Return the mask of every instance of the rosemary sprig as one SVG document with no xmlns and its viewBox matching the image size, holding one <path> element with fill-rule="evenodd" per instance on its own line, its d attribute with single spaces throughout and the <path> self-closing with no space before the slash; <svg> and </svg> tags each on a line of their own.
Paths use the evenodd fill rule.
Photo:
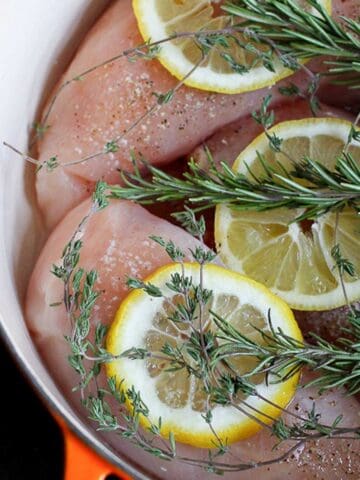
<svg viewBox="0 0 360 480">
<path fill-rule="evenodd" d="M 274 112 L 269 110 L 271 94 L 263 99 L 259 112 L 252 112 L 253 119 L 262 126 L 269 143 L 269 148 L 276 153 L 283 153 L 293 166 L 287 170 L 280 162 L 270 165 L 261 153 L 257 153 L 262 172 L 257 174 L 247 165 L 247 175 L 235 172 L 224 162 L 217 167 L 208 149 L 206 150 L 209 168 L 205 170 L 192 159 L 188 164 L 188 169 L 181 178 L 175 177 L 141 160 L 146 167 L 151 178 L 141 173 L 135 158 L 133 155 L 134 173 L 120 172 L 125 186 L 108 186 L 109 197 L 132 200 L 138 203 L 147 204 L 155 202 L 183 201 L 196 207 L 197 212 L 225 202 L 234 209 L 261 211 L 284 207 L 291 209 L 299 209 L 303 211 L 293 220 L 313 219 L 331 210 L 338 211 L 346 206 L 350 207 L 358 211 L 360 190 L 360 167 L 349 152 L 350 145 L 360 142 L 360 134 L 357 124 L 360 118 L 360 113 L 349 129 L 347 140 L 337 160 L 333 171 L 314 159 L 307 156 L 301 159 L 294 158 L 287 152 L 282 149 L 282 139 L 269 130 L 275 122 Z M 308 182 L 305 187 L 299 180 L 304 179 Z"/>
<path fill-rule="evenodd" d="M 335 161 L 335 168 L 331 170 L 314 159 L 307 156 L 301 159 L 294 158 L 282 148 L 282 139 L 269 130 L 275 120 L 274 112 L 269 110 L 271 94 L 263 99 L 259 112 L 253 112 L 252 118 L 262 126 L 269 143 L 269 148 L 276 153 L 282 153 L 290 161 L 291 167 L 287 169 L 279 162 L 271 166 L 261 153 L 257 153 L 262 172 L 257 174 L 247 165 L 247 175 L 235 172 L 225 163 L 221 162 L 218 168 L 207 148 L 208 169 L 204 169 L 192 159 L 188 164 L 188 169 L 181 178 L 175 177 L 141 160 L 147 168 L 150 179 L 140 172 L 135 157 L 133 157 L 134 173 L 120 172 L 125 186 L 108 186 L 109 197 L 132 200 L 138 203 L 147 204 L 155 202 L 182 201 L 195 207 L 199 211 L 224 203 L 237 210 L 258 211 L 270 210 L 282 207 L 302 210 L 293 221 L 313 219 L 329 211 L 339 211 L 347 206 L 359 212 L 360 188 L 360 167 L 349 151 L 350 146 L 360 141 L 360 134 L 357 124 L 360 118 L 360 113 L 349 129 L 347 140 L 341 153 Z M 306 179 L 306 186 L 298 180 Z"/>
<path fill-rule="evenodd" d="M 276 49 L 282 57 L 291 56 L 300 60 L 323 56 L 330 57 L 323 63 L 327 68 L 326 75 L 345 75 L 341 83 L 347 85 L 351 88 L 360 88 L 359 76 L 360 72 L 360 22 L 342 17 L 343 25 L 332 18 L 321 4 L 315 0 L 307 0 L 307 5 L 313 9 L 304 8 L 304 4 L 293 0 L 237 0 L 223 7 L 224 11 L 234 16 L 234 22 L 238 16 L 246 21 L 240 23 L 249 29 L 248 36 L 276 45 Z"/>
<path fill-rule="evenodd" d="M 234 172 L 227 164 L 222 163 L 220 169 L 212 163 L 208 171 L 203 170 L 193 159 L 188 163 L 189 171 L 183 174 L 182 178 L 175 177 L 153 166 L 145 164 L 151 176 L 150 180 L 135 166 L 134 173 L 121 173 L 125 186 L 107 185 L 110 198 L 127 199 L 142 204 L 184 200 L 199 211 L 224 203 L 238 210 L 264 211 L 282 207 L 305 210 L 301 213 L 301 218 L 314 218 L 331 210 L 337 210 L 347 206 L 359 211 L 360 203 L 360 167 L 350 154 L 343 153 L 337 160 L 334 172 L 308 157 L 293 166 L 293 170 L 275 169 L 263 161 L 263 174 L 256 177 L 249 167 L 249 176 Z M 305 187 L 296 181 L 303 177 L 310 183 Z"/>
</svg>

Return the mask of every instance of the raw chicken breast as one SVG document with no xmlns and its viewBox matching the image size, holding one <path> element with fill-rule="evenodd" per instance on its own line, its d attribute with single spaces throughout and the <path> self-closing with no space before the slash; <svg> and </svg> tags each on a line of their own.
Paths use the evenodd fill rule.
<svg viewBox="0 0 360 480">
<path fill-rule="evenodd" d="M 38 201 L 48 227 L 54 227 L 64 214 L 89 195 L 96 180 L 103 179 L 111 183 L 119 183 L 118 169 L 131 170 L 130 151 L 141 152 L 149 162 L 160 165 L 171 161 L 189 152 L 216 130 L 256 109 L 269 90 L 265 89 L 240 95 L 218 95 L 182 87 L 171 102 L 138 126 L 121 141 L 119 152 L 104 154 L 85 163 L 64 168 L 60 167 L 50 173 L 43 167 L 37 178 L 37 189 Z M 138 119 L 156 100 L 153 93 L 165 93 L 178 83 L 156 60 L 131 63 L 125 58 L 95 71 L 81 81 L 73 83 L 62 92 L 47 122 L 50 128 L 38 146 L 40 162 L 56 155 L 60 163 L 75 161 L 95 152 L 102 152 L 106 143 L 112 141 Z M 138 32 L 130 0 L 117 0 L 88 33 L 61 82 L 131 47 L 141 44 L 142 40 Z M 334 1 L 336 13 L 357 13 L 351 11 L 357 0 Z M 303 90 L 309 81 L 302 71 L 291 79 Z M 285 100 L 274 87 L 273 92 L 274 104 Z M 282 83 L 289 83 L 286 78 Z"/>
<path fill-rule="evenodd" d="M 188 157 L 193 158 L 201 165 L 206 168 L 208 164 L 206 147 L 210 150 L 215 164 L 219 166 L 221 161 L 231 165 L 242 151 L 259 135 L 263 132 L 263 127 L 260 125 L 249 115 L 238 120 L 220 129 L 212 136 L 205 141 L 203 145 L 196 148 Z M 269 106 L 269 110 L 274 110 L 275 118 L 275 124 L 285 121 L 311 117 L 312 115 L 308 102 L 304 100 L 292 100 L 285 104 L 277 106 L 273 109 Z M 355 116 L 343 110 L 321 104 L 318 117 L 332 117 L 343 118 L 353 122 Z"/>
<path fill-rule="evenodd" d="M 185 250 L 199 243 L 182 229 L 152 215 L 142 207 L 127 201 L 113 201 L 106 209 L 95 214 L 86 226 L 80 264 L 86 270 L 96 269 L 99 276 L 96 289 L 103 291 L 97 303 L 93 317 L 93 324 L 101 322 L 107 325 L 112 321 L 121 301 L 129 291 L 125 283 L 128 276 L 144 278 L 157 268 L 171 262 L 164 249 L 149 238 L 151 234 L 174 240 L 180 248 Z M 69 335 L 70 326 L 63 306 L 49 306 L 63 299 L 63 283 L 50 272 L 53 264 L 59 263 L 62 251 L 80 222 L 87 215 L 91 202 L 87 200 L 69 213 L 50 236 L 39 258 L 31 277 L 28 289 L 26 304 L 26 316 L 29 329 L 46 363 L 59 383 L 65 390 L 68 397 L 73 395 L 70 390 L 77 382 L 75 375 L 69 365 L 67 358 L 69 351 L 63 335 Z"/>
<path fill-rule="evenodd" d="M 109 325 L 116 311 L 127 290 L 124 282 L 127 275 L 144 277 L 157 267 L 170 261 L 162 248 L 148 238 L 151 233 L 173 239 L 181 248 L 186 249 L 195 245 L 196 241 L 182 230 L 152 215 L 141 207 L 125 201 L 114 201 L 106 209 L 94 215 L 86 226 L 80 264 L 86 269 L 97 269 L 99 273 L 99 289 L 103 291 L 94 313 L 93 323 L 100 321 Z M 63 248 L 81 220 L 89 211 L 90 201 L 85 201 L 67 215 L 51 235 L 36 265 L 29 286 L 26 304 L 26 312 L 28 325 L 41 354 L 58 384 L 70 402 L 76 404 L 79 409 L 78 396 L 71 389 L 79 380 L 68 364 L 67 356 L 70 352 L 63 337 L 71 331 L 63 306 L 49 306 L 61 300 L 63 291 L 62 282 L 50 273 L 51 265 L 58 262 Z M 238 478 L 242 480 L 252 480 L 254 475 L 261 476 L 262 480 L 308 480 L 325 478 L 330 480 L 344 480 L 349 475 L 356 475 L 360 467 L 358 445 L 357 441 L 324 440 L 306 444 L 297 450 L 286 462 L 236 474 L 227 474 L 226 478 Z M 329 424 L 342 412 L 346 413 L 344 426 L 353 426 L 359 423 L 359 405 L 355 399 L 343 397 L 343 391 L 330 392 L 318 397 L 315 388 L 304 391 L 300 390 L 290 408 L 296 413 L 305 416 L 315 400 L 323 422 Z M 163 478 L 177 479 L 183 476 L 196 480 L 212 477 L 197 468 L 182 465 L 177 462 L 164 462 L 138 449 L 134 450 L 130 442 L 110 434 L 103 434 L 106 442 L 111 444 L 122 455 L 131 455 L 145 470 Z M 284 451 L 285 445 L 275 452 L 270 451 L 275 441 L 268 431 L 263 431 L 255 436 L 232 447 L 233 454 L 219 459 L 227 462 L 261 461 L 277 456 Z M 178 454 L 203 458 L 207 454 L 202 450 L 178 444 Z M 105 378 L 100 378 L 101 385 Z"/>
</svg>

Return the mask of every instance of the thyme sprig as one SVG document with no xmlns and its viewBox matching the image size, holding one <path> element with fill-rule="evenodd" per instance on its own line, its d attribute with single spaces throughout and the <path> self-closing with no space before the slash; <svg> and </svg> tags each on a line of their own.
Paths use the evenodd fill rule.
<svg viewBox="0 0 360 480">
<path fill-rule="evenodd" d="M 168 286 L 175 296 L 182 296 L 184 301 L 173 303 L 173 312 L 168 318 L 176 329 L 181 323 L 189 329 L 182 346 L 174 347 L 164 344 L 160 358 L 167 361 L 169 370 L 187 369 L 188 374 L 203 379 L 204 388 L 208 395 L 207 407 L 203 417 L 213 435 L 214 449 L 209 450 L 208 460 L 188 457 L 178 453 L 175 437 L 171 432 L 167 440 L 160 435 L 162 423 L 161 417 L 156 421 L 150 419 L 148 407 L 134 387 L 124 390 L 115 378 L 108 378 L 106 385 L 99 385 L 99 376 L 106 363 L 120 357 L 111 355 L 104 346 L 107 329 L 102 323 L 94 326 L 91 321 L 92 311 L 99 293 L 96 289 L 96 271 L 86 272 L 79 265 L 83 234 L 88 220 L 107 204 L 106 186 L 100 182 L 96 188 L 92 206 L 89 213 L 76 230 L 64 250 L 61 262 L 52 271 L 64 283 L 64 303 L 73 332 L 66 339 L 71 347 L 70 364 L 81 377 L 76 389 L 80 390 L 83 405 L 99 430 L 114 432 L 156 457 L 168 461 L 177 460 L 217 474 L 247 470 L 283 461 L 306 442 L 323 438 L 337 438 L 350 439 L 359 438 L 360 426 L 346 428 L 341 426 L 341 415 L 330 425 L 323 424 L 315 406 L 303 416 L 281 408 L 259 394 L 252 382 L 252 376 L 262 371 L 270 381 L 279 381 L 292 375 L 305 364 L 320 375 L 311 383 L 325 389 L 346 385 L 351 393 L 358 392 L 360 371 L 357 367 L 359 351 L 357 343 L 344 339 L 336 346 L 317 337 L 316 346 L 303 344 L 287 336 L 279 329 L 275 330 L 272 326 L 269 312 L 270 333 L 261 332 L 265 341 L 259 346 L 230 325 L 222 318 L 207 308 L 213 292 L 205 290 L 201 282 L 197 286 L 184 272 L 169 279 Z M 212 425 L 212 409 L 217 405 L 227 405 L 244 413 L 272 432 L 279 442 L 294 441 L 284 453 L 260 462 L 252 461 L 234 462 L 231 457 L 221 458 L 232 450 L 221 440 Z M 283 418 L 277 419 L 261 414 L 272 421 L 272 425 L 266 425 L 256 414 L 261 413 L 242 397 L 257 395 L 261 399 L 286 413 L 292 421 L 286 422 Z M 255 356 L 259 364 L 246 374 L 240 376 L 225 363 L 235 355 Z M 205 232 L 204 218 L 197 219 L 192 210 L 185 210 L 180 218 L 199 239 Z M 186 255 L 170 241 L 166 241 L 159 237 L 151 237 L 167 251 L 171 260 L 182 263 Z M 202 269 L 204 264 L 214 259 L 214 254 L 199 247 L 189 252 Z M 155 355 L 145 348 L 135 347 L 119 354 L 135 361 Z M 149 295 L 158 296 L 163 293 L 138 279 L 129 279 L 129 284 L 135 288 L 143 288 Z M 356 313 L 350 321 L 349 330 L 356 338 L 360 338 L 360 312 Z M 145 430 L 140 427 L 141 416 L 146 416 L 150 424 Z M 206 310 L 217 328 L 213 330 L 203 315 Z M 341 253 L 337 252 L 337 263 L 344 264 Z M 185 334 L 187 330 L 182 328 L 180 333 Z M 114 400 L 117 406 L 114 411 Z"/>
</svg>

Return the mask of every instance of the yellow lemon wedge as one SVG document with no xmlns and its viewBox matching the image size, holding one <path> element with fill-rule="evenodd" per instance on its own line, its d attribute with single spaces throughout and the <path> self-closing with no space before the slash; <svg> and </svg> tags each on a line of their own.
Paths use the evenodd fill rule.
<svg viewBox="0 0 360 480">
<path fill-rule="evenodd" d="M 203 90 L 231 94 L 255 90 L 272 85 L 281 79 L 294 73 L 278 61 L 274 62 L 275 72 L 268 70 L 254 55 L 250 48 L 241 48 L 239 44 L 248 44 L 249 40 L 244 38 L 241 33 L 236 33 L 237 40 L 228 38 L 228 47 L 215 46 L 203 60 L 201 49 L 193 36 L 183 36 L 161 44 L 160 52 L 157 57 L 166 69 L 179 80 L 183 80 L 186 85 Z M 200 0 L 133 0 L 133 6 L 139 29 L 145 41 L 155 42 L 180 33 L 215 30 L 219 31 L 230 26 L 232 21 L 230 16 L 222 15 L 219 7 L 220 1 Z M 331 8 L 331 0 L 319 0 L 330 14 Z M 256 43 L 256 49 L 265 51 L 269 47 Z M 233 62 L 242 71 L 238 71 L 230 64 Z M 187 77 L 196 65 L 196 69 Z"/>
<path fill-rule="evenodd" d="M 265 341 L 259 330 L 270 334 L 268 315 L 269 310 L 272 326 L 276 330 L 280 327 L 284 333 L 298 340 L 302 340 L 301 333 L 290 309 L 285 303 L 266 288 L 255 281 L 213 264 L 204 265 L 201 275 L 199 264 L 185 263 L 182 268 L 178 263 L 164 266 L 151 275 L 146 281 L 160 288 L 165 297 L 151 297 L 142 290 L 133 290 L 122 303 L 110 328 L 107 339 L 107 350 L 115 356 L 134 347 L 147 350 L 152 356 L 139 359 L 120 358 L 107 364 L 107 376 L 116 378 L 117 385 L 125 391 L 133 386 L 149 409 L 149 417 L 142 417 L 140 421 L 146 429 L 150 421 L 156 424 L 161 416 L 161 435 L 168 437 L 171 431 L 176 440 L 198 447 L 214 447 L 215 438 L 209 426 L 203 418 L 210 404 L 212 412 L 212 426 L 223 442 L 230 443 L 247 437 L 257 432 L 261 427 L 255 419 L 268 424 L 281 414 L 281 407 L 285 407 L 293 397 L 298 380 L 298 374 L 283 382 L 275 383 L 271 374 L 267 380 L 262 373 L 253 374 L 247 379 L 254 384 L 258 393 L 273 403 L 269 403 L 256 395 L 235 394 L 234 401 L 240 408 L 212 403 L 204 389 L 204 380 L 183 368 L 174 371 L 163 352 L 165 344 L 179 349 L 187 360 L 192 365 L 190 350 L 192 332 L 200 330 L 196 320 L 192 323 L 175 322 L 170 318 L 175 306 L 183 301 L 183 297 L 168 287 L 171 276 L 177 273 L 192 279 L 193 285 L 201 285 L 213 293 L 202 314 L 202 331 L 216 333 L 218 328 L 213 319 L 213 311 L 249 339 L 263 345 Z M 242 376 L 253 371 L 259 360 L 251 356 L 232 355 L 229 361 L 232 372 Z M 216 385 L 217 369 L 210 383 Z M 223 368 L 230 373 L 229 367 L 218 364 L 218 368 Z"/>
<path fill-rule="evenodd" d="M 345 208 L 339 212 L 337 228 L 336 227 L 336 213 L 328 212 L 311 221 L 293 222 L 305 211 L 300 209 L 292 210 L 282 208 L 260 212 L 242 212 L 233 210 L 226 205 L 221 205 L 216 207 L 215 230 L 215 238 L 218 251 L 222 260 L 227 267 L 249 276 L 265 285 L 294 308 L 300 310 L 322 310 L 333 309 L 346 303 L 337 269 L 331 251 L 335 244 L 339 244 L 342 256 L 352 262 L 356 271 L 360 273 L 360 217 L 353 209 Z M 249 176 L 246 164 L 255 175 L 262 176 L 263 170 L 257 153 L 262 154 L 266 161 L 273 166 L 278 162 L 291 172 L 291 161 L 300 161 L 306 156 L 318 161 L 331 170 L 346 144 L 351 126 L 349 122 L 333 118 L 311 118 L 280 123 L 268 132 L 283 139 L 281 153 L 276 153 L 270 148 L 268 139 L 265 134 L 258 136 L 239 156 L 233 166 L 233 170 Z M 354 301 L 360 298 L 360 279 L 344 274 L 344 283 L 349 301 Z M 360 146 L 358 142 L 353 141 L 348 150 L 356 162 L 360 163 Z"/>
</svg>

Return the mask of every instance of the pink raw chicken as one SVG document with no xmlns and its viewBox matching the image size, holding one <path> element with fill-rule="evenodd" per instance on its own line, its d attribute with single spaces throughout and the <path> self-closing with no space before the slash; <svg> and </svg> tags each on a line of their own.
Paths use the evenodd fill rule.
<svg viewBox="0 0 360 480">
<path fill-rule="evenodd" d="M 238 120 L 220 129 L 212 136 L 205 141 L 203 145 L 196 148 L 188 157 L 193 158 L 206 169 L 208 162 L 206 148 L 210 151 L 215 164 L 219 166 L 220 162 L 224 162 L 231 166 L 240 153 L 259 135 L 263 132 L 263 127 L 260 125 L 249 115 Z M 292 100 L 285 104 L 277 106 L 273 109 L 269 106 L 269 111 L 273 110 L 275 115 L 274 125 L 281 122 L 292 120 L 304 119 L 312 116 L 308 101 L 303 100 Z M 354 121 L 354 116 L 350 113 L 336 108 L 321 104 L 318 114 L 319 117 L 328 117 L 343 118 L 350 121 Z"/>
<path fill-rule="evenodd" d="M 48 227 L 52 227 L 72 208 L 89 195 L 96 180 L 103 179 L 111 183 L 119 183 L 118 169 L 131 170 L 130 151 L 141 152 L 150 163 L 159 165 L 167 163 L 189 152 L 219 128 L 249 113 L 258 107 L 262 98 L 268 93 L 267 89 L 240 95 L 218 95 L 183 87 L 172 101 L 126 136 L 120 143 L 120 150 L 116 153 L 104 154 L 83 164 L 57 169 L 50 174 L 44 167 L 38 176 L 37 183 L 38 201 Z M 38 145 L 40 161 L 46 161 L 57 154 L 59 163 L 75 161 L 95 152 L 103 151 L 105 144 L 118 136 L 139 118 L 156 101 L 152 92 L 167 92 L 178 83 L 156 60 L 131 63 L 125 58 L 97 70 L 82 80 L 71 85 L 62 92 L 47 122 L 51 127 Z M 129 48 L 141 44 L 142 40 L 137 30 L 130 0 L 117 0 L 89 32 L 61 82 Z M 334 14 L 342 13 L 355 16 L 355 0 L 334 0 Z M 291 79 L 302 89 L 308 84 L 308 78 L 301 72 Z M 273 92 L 273 104 L 285 101 L 274 87 Z"/>
<path fill-rule="evenodd" d="M 152 215 L 142 207 L 127 201 L 113 201 L 105 210 L 97 213 L 90 219 L 83 238 L 84 244 L 81 254 L 81 266 L 87 270 L 96 269 L 99 275 L 97 285 L 102 294 L 95 308 L 93 323 L 102 322 L 107 325 L 113 320 L 116 311 L 125 295 L 129 292 L 125 282 L 128 276 L 144 278 L 157 268 L 171 261 L 163 248 L 149 238 L 151 234 L 174 240 L 178 246 L 185 250 L 196 245 L 197 241 L 182 229 Z M 63 305 L 55 307 L 49 305 L 61 301 L 63 294 L 63 283 L 50 272 L 53 264 L 58 264 L 63 249 L 80 222 L 90 209 L 90 201 L 86 200 L 68 214 L 50 236 L 37 262 L 29 283 L 26 307 L 28 326 L 36 343 L 59 383 L 66 386 L 69 394 L 74 383 L 74 377 L 67 361 L 68 348 L 62 336 L 69 334 L 69 325 Z"/>
<path fill-rule="evenodd" d="M 124 282 L 127 275 L 145 277 L 156 268 L 170 261 L 162 248 L 148 238 L 151 233 L 173 239 L 183 250 L 193 246 L 197 243 L 182 230 L 150 214 L 140 206 L 124 201 L 114 201 L 105 210 L 94 215 L 86 226 L 80 264 L 86 269 L 97 269 L 99 276 L 98 288 L 103 291 L 94 313 L 93 322 L 110 323 L 127 290 Z M 63 293 L 62 282 L 50 273 L 51 265 L 58 262 L 63 248 L 81 220 L 89 211 L 90 201 L 85 201 L 67 215 L 51 235 L 40 256 L 30 281 L 26 304 L 27 324 L 42 356 L 67 398 L 79 408 L 78 397 L 72 390 L 79 380 L 69 365 L 67 358 L 69 350 L 63 336 L 70 333 L 70 327 L 63 306 L 49 306 L 61 300 Z M 324 440 L 318 444 L 310 443 L 298 449 L 286 462 L 254 471 L 265 480 L 278 480 L 288 478 L 299 480 L 322 478 L 341 480 L 359 471 L 360 465 L 357 441 Z M 355 398 L 345 398 L 342 391 L 328 393 L 317 399 L 316 390 L 312 389 L 298 392 L 296 400 L 292 403 L 291 410 L 304 416 L 311 407 L 313 399 L 317 400 L 317 408 L 324 423 L 329 424 L 342 412 L 346 413 L 345 426 L 356 426 L 359 421 L 358 412 L 359 406 Z M 104 435 L 104 441 L 109 442 L 124 455 L 136 455 L 137 462 L 153 473 L 166 478 L 178 478 L 179 472 L 194 480 L 204 479 L 204 472 L 196 468 L 181 465 L 177 462 L 163 462 L 137 449 L 134 453 L 129 442 L 109 434 Z M 233 451 L 235 456 L 221 457 L 219 461 L 238 462 L 246 460 L 261 461 L 280 454 L 271 450 L 274 440 L 266 430 L 250 439 L 236 444 Z M 204 451 L 178 445 L 179 454 L 204 458 Z M 253 480 L 254 472 L 245 470 L 238 479 Z M 234 475 L 226 475 L 230 480 Z"/>
</svg>

